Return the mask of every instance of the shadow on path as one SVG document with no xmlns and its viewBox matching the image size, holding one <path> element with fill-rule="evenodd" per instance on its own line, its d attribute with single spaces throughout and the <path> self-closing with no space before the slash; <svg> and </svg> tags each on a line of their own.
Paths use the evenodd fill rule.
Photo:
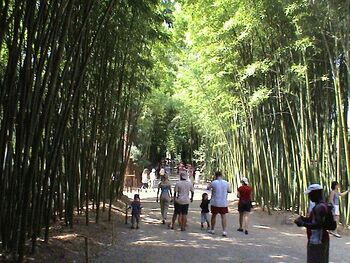
<svg viewBox="0 0 350 263">
<path fill-rule="evenodd" d="M 228 218 L 228 237 L 221 237 L 221 219 L 217 218 L 216 234 L 212 235 L 200 230 L 200 201 L 197 200 L 190 204 L 187 231 L 171 230 L 165 225 L 161 224 L 159 204 L 155 202 L 155 192 L 153 197 L 149 196 L 142 199 L 143 211 L 139 230 L 131 230 L 129 225 L 116 228 L 117 244 L 98 256 L 93 262 L 125 262 L 129 263 L 138 262 L 232 262 L 257 263 L 288 262 L 306 262 L 306 239 L 305 230 L 291 225 L 269 223 L 269 216 L 259 210 L 251 213 L 252 224 L 248 235 L 236 231 L 238 219 L 236 208 L 232 206 Z M 331 238 L 330 262 L 348 262 L 348 250 L 350 246 L 350 237 L 339 239 Z M 170 206 L 168 218 L 170 219 L 173 212 L 173 205 Z M 196 193 L 197 198 L 202 194 Z"/>
</svg>

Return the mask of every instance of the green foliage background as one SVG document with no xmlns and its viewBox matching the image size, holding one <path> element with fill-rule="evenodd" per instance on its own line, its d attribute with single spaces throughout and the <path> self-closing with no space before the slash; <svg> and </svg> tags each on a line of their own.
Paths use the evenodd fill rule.
<svg viewBox="0 0 350 263">
<path fill-rule="evenodd" d="M 221 169 L 234 186 L 238 186 L 241 177 L 247 176 L 254 187 L 255 199 L 266 209 L 278 208 L 305 211 L 308 204 L 303 192 L 309 183 L 321 183 L 325 188 L 325 195 L 329 190 L 331 180 L 338 180 L 345 189 L 349 185 L 348 108 L 349 84 L 349 1 L 263 0 L 253 1 L 223 0 L 173 1 L 173 26 L 167 30 L 172 37 L 166 48 L 166 54 L 154 54 L 161 57 L 155 71 L 160 72 L 160 89 L 152 93 L 160 99 L 163 93 L 170 104 L 162 100 L 162 105 L 167 105 L 176 113 L 174 118 L 182 120 L 177 128 L 183 131 L 179 137 L 170 135 L 174 130 L 167 130 L 168 136 L 174 138 L 175 145 L 182 144 L 181 138 L 192 139 L 190 128 L 195 129 L 196 139 L 194 161 L 199 155 L 208 178 L 216 169 Z M 349 221 L 349 203 L 347 197 L 342 201 L 343 220 Z M 163 116 L 168 109 L 163 108 Z"/>
</svg>

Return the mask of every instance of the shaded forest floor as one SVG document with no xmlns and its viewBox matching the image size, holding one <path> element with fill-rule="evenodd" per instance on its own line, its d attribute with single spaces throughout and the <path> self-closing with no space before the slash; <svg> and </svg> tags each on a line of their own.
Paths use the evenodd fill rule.
<svg viewBox="0 0 350 263">
<path fill-rule="evenodd" d="M 64 222 L 58 222 L 51 227 L 49 243 L 47 243 L 39 239 L 35 254 L 30 255 L 30 247 L 28 242 L 27 251 L 27 255 L 24 262 L 46 263 L 67 262 L 76 263 L 85 262 L 85 250 L 86 246 L 84 237 L 88 237 L 89 259 L 96 257 L 96 255 L 107 249 L 115 243 L 118 238 L 112 234 L 118 235 L 118 229 L 125 225 L 125 215 L 113 208 L 112 213 L 113 223 L 108 221 L 108 207 L 103 213 L 101 209 L 99 223 L 95 224 L 95 213 L 91 211 L 89 215 L 90 221 L 87 227 L 85 223 L 85 215 L 75 215 L 73 228 L 65 226 Z M 4 256 L 0 258 L 0 262 L 13 262 L 10 260 L 5 260 Z"/>
</svg>

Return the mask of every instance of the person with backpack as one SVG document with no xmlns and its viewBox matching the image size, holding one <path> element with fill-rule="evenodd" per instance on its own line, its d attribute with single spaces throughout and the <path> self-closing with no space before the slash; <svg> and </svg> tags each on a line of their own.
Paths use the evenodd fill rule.
<svg viewBox="0 0 350 263">
<path fill-rule="evenodd" d="M 332 208 L 323 201 L 323 188 L 318 184 L 311 184 L 305 192 L 309 197 L 311 201 L 315 203 L 314 207 L 311 211 L 308 217 L 301 216 L 295 220 L 295 224 L 299 227 L 306 227 L 308 240 L 307 247 L 307 263 L 329 263 L 329 235 L 327 230 L 334 230 L 336 226 L 335 222 L 332 215 Z"/>
<path fill-rule="evenodd" d="M 339 190 L 339 184 L 337 181 L 333 181 L 331 184 L 331 191 L 329 197 L 329 203 L 333 203 L 332 204 L 334 208 L 333 210 L 334 220 L 335 220 L 338 227 L 339 221 L 340 216 L 339 201 L 340 197 L 343 197 L 349 193 L 350 189 L 346 190 L 347 191 L 341 192 Z M 329 232 L 333 235 L 339 238 L 341 238 L 341 235 L 337 232 L 337 228 L 334 232 Z"/>
</svg>

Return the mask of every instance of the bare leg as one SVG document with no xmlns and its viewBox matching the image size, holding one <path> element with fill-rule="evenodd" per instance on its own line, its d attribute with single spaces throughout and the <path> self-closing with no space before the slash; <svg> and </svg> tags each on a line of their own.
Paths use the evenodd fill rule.
<svg viewBox="0 0 350 263">
<path fill-rule="evenodd" d="M 248 230 L 249 222 L 249 212 L 245 212 L 243 213 L 244 221 L 244 229 L 247 230 Z"/>
<path fill-rule="evenodd" d="M 211 219 L 211 229 L 214 230 L 216 222 L 216 215 L 218 214 L 212 214 Z"/>
<path fill-rule="evenodd" d="M 226 231 L 227 225 L 227 219 L 226 214 L 221 214 L 222 226 L 223 231 Z"/>
<path fill-rule="evenodd" d="M 181 219 L 181 230 L 184 231 L 186 226 L 187 220 L 187 215 L 180 214 L 182 215 L 180 215 Z"/>
<path fill-rule="evenodd" d="M 243 221 L 243 212 L 239 212 L 239 228 L 242 229 Z"/>
<path fill-rule="evenodd" d="M 172 218 L 172 222 L 171 229 L 174 229 L 174 225 L 177 217 L 177 214 L 174 213 Z"/>
<path fill-rule="evenodd" d="M 178 223 L 181 228 L 182 223 L 181 222 L 182 219 L 181 215 L 181 213 L 178 217 Z"/>
<path fill-rule="evenodd" d="M 335 228 L 334 233 L 338 235 L 338 229 L 340 217 L 339 215 L 335 215 L 334 218 L 336 222 L 336 230 Z"/>
</svg>

